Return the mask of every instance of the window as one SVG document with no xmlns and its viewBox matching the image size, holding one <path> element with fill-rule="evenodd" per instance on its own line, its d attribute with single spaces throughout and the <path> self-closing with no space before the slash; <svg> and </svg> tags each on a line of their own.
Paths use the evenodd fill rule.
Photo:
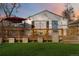
<svg viewBox="0 0 79 59">
<path fill-rule="evenodd" d="M 35 29 L 38 29 L 36 30 L 35 31 L 36 36 L 37 35 L 45 35 L 46 31 L 45 28 L 46 30 L 46 21 L 34 21 L 34 23 Z M 40 30 L 41 29 L 43 30 Z"/>
<path fill-rule="evenodd" d="M 52 20 L 52 28 L 54 32 L 57 32 L 58 30 L 58 21 L 54 20 L 53 22 Z"/>
<path fill-rule="evenodd" d="M 46 21 L 35 21 L 35 28 L 38 29 L 45 29 L 46 27 Z"/>
</svg>

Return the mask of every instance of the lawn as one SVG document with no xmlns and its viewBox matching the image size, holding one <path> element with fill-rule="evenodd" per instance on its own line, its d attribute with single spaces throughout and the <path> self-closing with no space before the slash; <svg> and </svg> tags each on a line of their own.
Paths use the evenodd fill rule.
<svg viewBox="0 0 79 59">
<path fill-rule="evenodd" d="M 79 44 L 62 44 L 48 43 L 24 43 L 26 44 L 22 43 L 16 43 L 12 44 L 7 43 L 3 44 L 0 44 L 0 55 L 7 56 L 75 56 L 79 55 Z"/>
</svg>

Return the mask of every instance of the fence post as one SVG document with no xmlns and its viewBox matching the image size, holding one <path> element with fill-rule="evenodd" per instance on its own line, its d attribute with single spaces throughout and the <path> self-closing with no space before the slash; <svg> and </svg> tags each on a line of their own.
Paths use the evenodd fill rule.
<svg viewBox="0 0 79 59">
<path fill-rule="evenodd" d="M 46 34 L 48 37 L 49 31 L 49 21 L 47 21 L 46 26 L 47 30 L 46 28 Z"/>
<path fill-rule="evenodd" d="M 43 38 L 42 37 L 38 37 L 38 39 L 37 37 L 38 43 L 42 43 L 43 42 Z"/>
<path fill-rule="evenodd" d="M 59 36 L 58 32 L 53 32 L 52 39 L 53 44 L 54 43 L 58 43 L 59 41 Z"/>
<path fill-rule="evenodd" d="M 62 39 L 63 35 L 63 29 L 59 29 L 59 31 L 58 29 L 59 39 Z"/>
<path fill-rule="evenodd" d="M 28 43 L 28 38 L 22 38 L 22 42 L 24 43 Z"/>
<path fill-rule="evenodd" d="M 10 43 L 14 43 L 14 38 L 8 38 L 9 42 Z"/>
<path fill-rule="evenodd" d="M 0 38 L 0 45 L 2 42 L 2 38 Z"/>
<path fill-rule="evenodd" d="M 20 38 L 21 40 L 20 35 L 20 29 L 17 30 L 17 34 L 16 41 L 17 39 L 19 44 L 20 42 Z"/>
<path fill-rule="evenodd" d="M 32 34 L 34 37 L 34 21 L 32 21 Z"/>
</svg>

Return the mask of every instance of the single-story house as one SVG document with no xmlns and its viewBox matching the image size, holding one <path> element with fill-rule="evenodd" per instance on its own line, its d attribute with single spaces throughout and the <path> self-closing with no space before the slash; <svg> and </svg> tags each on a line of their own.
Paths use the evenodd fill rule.
<svg viewBox="0 0 79 59">
<path fill-rule="evenodd" d="M 66 31 L 68 27 L 68 19 L 65 18 L 59 15 L 54 13 L 47 10 L 43 10 L 45 11 L 42 11 L 31 16 L 30 16 L 26 19 L 29 19 L 24 21 L 28 22 L 26 21 L 31 20 L 31 25 L 33 25 L 34 30 L 35 28 L 34 33 L 37 33 L 38 35 L 42 34 L 40 35 L 46 35 L 44 36 L 49 35 L 55 36 L 55 39 L 58 35 L 58 37 L 61 36 L 66 36 L 67 32 L 66 34 Z"/>
</svg>

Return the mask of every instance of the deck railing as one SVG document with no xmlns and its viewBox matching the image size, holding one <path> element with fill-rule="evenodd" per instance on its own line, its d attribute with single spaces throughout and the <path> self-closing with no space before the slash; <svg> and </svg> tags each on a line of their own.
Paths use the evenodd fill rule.
<svg viewBox="0 0 79 59">
<path fill-rule="evenodd" d="M 58 29 L 58 30 L 54 32 L 53 29 L 45 28 L 41 29 L 31 28 L 7 28 L 3 30 L 0 30 L 0 38 L 2 38 L 4 40 L 9 40 L 6 38 L 14 38 L 16 40 L 23 40 L 21 39 L 26 38 L 31 41 L 36 41 L 39 39 L 37 38 L 42 38 L 42 40 L 47 41 L 52 41 L 53 39 L 53 43 L 55 40 L 55 42 L 59 42 L 64 40 L 66 38 L 71 38 L 69 36 L 71 32 L 70 31 L 72 30 L 68 29 L 67 31 L 67 35 L 65 37 L 63 33 L 64 33 L 64 29 Z M 61 32 L 60 34 L 58 33 Z"/>
</svg>

